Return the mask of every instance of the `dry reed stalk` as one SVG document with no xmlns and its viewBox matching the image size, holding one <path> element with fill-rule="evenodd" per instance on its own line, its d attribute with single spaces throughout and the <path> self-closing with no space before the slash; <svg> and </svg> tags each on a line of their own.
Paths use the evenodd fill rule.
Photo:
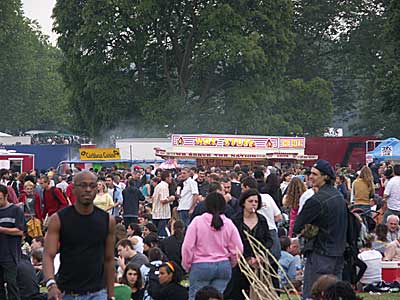
<svg viewBox="0 0 400 300">
<path fill-rule="evenodd" d="M 260 263 L 257 269 L 251 267 L 241 253 L 239 256 L 239 268 L 249 281 L 250 285 L 250 292 L 248 295 L 244 290 L 242 292 L 246 300 L 277 300 L 281 299 L 277 292 L 280 292 L 288 297 L 286 299 L 300 299 L 299 295 L 295 294 L 290 294 L 291 291 L 296 291 L 296 290 L 291 282 L 287 277 L 282 267 L 272 254 L 259 241 L 249 234 L 245 232 L 250 243 L 252 249 L 256 257 Z M 273 269 L 270 262 L 270 259 L 276 263 L 283 273 L 289 286 L 289 289 L 285 286 L 281 289 L 276 289 L 273 287 L 272 278 L 277 278 L 281 282 L 278 272 Z"/>
</svg>

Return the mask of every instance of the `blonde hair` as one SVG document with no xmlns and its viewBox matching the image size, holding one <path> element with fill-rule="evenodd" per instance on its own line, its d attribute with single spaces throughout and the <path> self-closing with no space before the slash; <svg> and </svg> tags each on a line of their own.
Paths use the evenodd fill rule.
<svg viewBox="0 0 400 300">
<path fill-rule="evenodd" d="M 29 187 L 35 188 L 33 187 L 35 187 L 34 183 L 33 183 L 30 181 L 26 181 L 24 184 L 24 188 Z"/>
<path fill-rule="evenodd" d="M 108 190 L 107 186 L 103 180 L 98 180 L 97 182 L 101 184 L 102 184 L 103 188 L 103 192 L 106 193 L 108 192 Z"/>
<path fill-rule="evenodd" d="M 361 169 L 360 173 L 359 178 L 363 180 L 367 186 L 369 190 L 374 190 L 373 177 L 371 169 L 367 166 L 365 166 Z"/>
<path fill-rule="evenodd" d="M 306 187 L 302 180 L 298 177 L 294 177 L 290 182 L 287 188 L 287 194 L 286 192 L 287 202 L 287 206 L 292 209 L 298 208 L 299 206 L 299 200 L 302 194 L 306 191 Z"/>
</svg>

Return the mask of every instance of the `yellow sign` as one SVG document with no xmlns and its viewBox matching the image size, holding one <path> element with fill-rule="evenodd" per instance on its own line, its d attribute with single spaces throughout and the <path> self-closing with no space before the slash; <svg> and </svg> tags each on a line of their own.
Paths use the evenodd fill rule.
<svg viewBox="0 0 400 300">
<path fill-rule="evenodd" d="M 117 160 L 121 159 L 120 152 L 119 148 L 80 148 L 80 159 L 83 160 L 99 160 L 103 161 L 112 160 Z"/>
</svg>

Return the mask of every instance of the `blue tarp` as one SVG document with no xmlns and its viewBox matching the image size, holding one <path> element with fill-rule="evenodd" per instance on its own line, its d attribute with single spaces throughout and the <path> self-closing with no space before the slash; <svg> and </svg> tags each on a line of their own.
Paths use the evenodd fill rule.
<svg viewBox="0 0 400 300">
<path fill-rule="evenodd" d="M 368 154 L 372 155 L 375 162 L 376 161 L 382 161 L 386 159 L 400 159 L 400 140 L 399 140 L 395 138 L 388 138 L 382 142 L 373 150 L 368 152 Z"/>
</svg>

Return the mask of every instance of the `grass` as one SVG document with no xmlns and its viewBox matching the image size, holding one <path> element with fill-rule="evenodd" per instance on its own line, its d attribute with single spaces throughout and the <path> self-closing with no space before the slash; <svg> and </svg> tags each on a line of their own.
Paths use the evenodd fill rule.
<svg viewBox="0 0 400 300">
<path fill-rule="evenodd" d="M 356 294 L 364 300 L 393 300 L 400 299 L 400 293 L 383 293 L 380 295 L 376 294 L 362 293 L 358 293 L 360 294 Z M 285 296 L 282 296 L 281 299 L 285 299 L 285 300 L 289 299 Z M 298 299 L 294 297 L 293 297 L 292 299 Z"/>
</svg>

